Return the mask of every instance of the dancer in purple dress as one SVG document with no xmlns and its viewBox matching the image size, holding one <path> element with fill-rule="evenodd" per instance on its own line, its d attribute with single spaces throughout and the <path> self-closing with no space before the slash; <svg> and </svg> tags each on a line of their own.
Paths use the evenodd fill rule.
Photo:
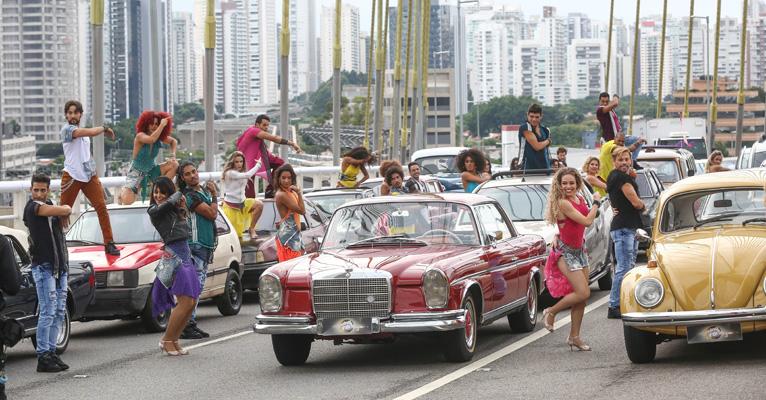
<svg viewBox="0 0 766 400">
<path fill-rule="evenodd" d="M 191 232 L 187 219 L 188 212 L 184 197 L 169 178 L 162 176 L 155 180 L 152 192 L 151 204 L 147 211 L 153 224 L 164 242 L 164 254 L 155 270 L 157 274 L 152 289 L 152 311 L 155 316 L 172 309 L 166 332 L 159 344 L 160 349 L 164 354 L 175 356 L 189 354 L 178 343 L 181 332 L 189 320 L 202 289 L 191 259 L 191 253 L 187 241 Z"/>
</svg>

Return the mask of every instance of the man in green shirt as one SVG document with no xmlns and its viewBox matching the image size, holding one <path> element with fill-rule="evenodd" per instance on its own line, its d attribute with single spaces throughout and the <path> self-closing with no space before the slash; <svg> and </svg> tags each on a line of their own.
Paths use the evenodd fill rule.
<svg viewBox="0 0 766 400">
<path fill-rule="evenodd" d="M 215 184 L 211 181 L 206 182 L 204 187 L 200 185 L 199 174 L 195 165 L 191 161 L 186 161 L 180 165 L 178 172 L 179 176 L 177 180 L 180 190 L 184 193 L 189 212 L 189 223 L 192 232 L 189 241 L 191 256 L 198 274 L 201 287 L 204 288 L 209 263 L 212 262 L 215 249 L 217 245 L 217 238 L 215 228 L 215 221 L 218 215 L 218 207 L 217 190 Z M 210 335 L 197 327 L 196 320 L 196 306 L 190 321 L 180 336 L 185 339 L 201 339 Z"/>
</svg>

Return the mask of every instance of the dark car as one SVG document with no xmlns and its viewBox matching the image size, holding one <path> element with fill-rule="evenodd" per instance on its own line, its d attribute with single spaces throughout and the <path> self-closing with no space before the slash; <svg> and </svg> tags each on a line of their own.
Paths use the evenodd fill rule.
<svg viewBox="0 0 766 400">
<path fill-rule="evenodd" d="M 13 296 L 5 296 L 6 306 L 2 313 L 2 317 L 17 319 L 24 327 L 24 337 L 30 337 L 34 346 L 36 346 L 36 333 L 39 314 L 37 294 L 31 268 L 31 258 L 27 252 L 26 245 L 28 241 L 26 232 L 0 226 L 0 234 L 6 236 L 12 244 L 14 254 L 17 267 L 21 271 L 22 281 L 20 292 Z M 69 262 L 67 304 L 65 318 L 57 339 L 56 351 L 59 355 L 64 352 L 68 346 L 71 329 L 71 321 L 81 319 L 87 307 L 93 301 L 95 294 L 95 275 L 93 266 L 87 262 Z"/>
<path fill-rule="evenodd" d="M 275 240 L 277 230 L 276 225 L 280 218 L 275 205 L 274 199 L 261 199 L 264 205 L 263 212 L 256 226 L 258 237 L 251 240 L 249 235 L 245 233 L 241 244 L 244 269 L 242 280 L 243 288 L 257 290 L 259 277 L 264 270 L 278 262 Z M 302 240 L 307 254 L 316 252 L 319 248 L 321 239 L 324 235 L 328 219 L 325 213 L 311 201 L 304 198 L 306 213 L 301 219 L 301 230 Z"/>
<path fill-rule="evenodd" d="M 636 182 L 638 186 L 638 195 L 646 206 L 646 210 L 641 215 L 643 228 L 650 236 L 656 213 L 657 201 L 664 187 L 655 171 L 651 169 L 644 169 L 636 171 Z M 639 249 L 646 249 L 648 246 L 648 242 L 639 242 Z"/>
</svg>

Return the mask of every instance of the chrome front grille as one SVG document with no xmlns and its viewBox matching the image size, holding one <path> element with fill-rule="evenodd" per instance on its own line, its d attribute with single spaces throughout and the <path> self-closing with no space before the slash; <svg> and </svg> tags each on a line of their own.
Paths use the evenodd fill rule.
<svg viewBox="0 0 766 400">
<path fill-rule="evenodd" d="M 372 317 L 385 318 L 389 316 L 391 303 L 391 292 L 388 278 L 334 278 L 313 280 L 312 292 L 314 311 L 318 319 L 355 317 L 359 318 Z"/>
<path fill-rule="evenodd" d="M 107 285 L 107 272 L 96 272 L 95 275 L 96 287 L 99 288 L 105 288 Z"/>
</svg>

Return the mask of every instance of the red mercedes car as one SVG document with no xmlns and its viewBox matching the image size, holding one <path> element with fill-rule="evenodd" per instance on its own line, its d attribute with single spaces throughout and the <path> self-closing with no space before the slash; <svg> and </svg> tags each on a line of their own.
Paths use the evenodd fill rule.
<svg viewBox="0 0 766 400">
<path fill-rule="evenodd" d="M 478 327 L 507 316 L 511 330 L 524 332 L 533 330 L 537 319 L 537 304 L 546 244 L 538 235 L 519 235 L 498 203 L 491 198 L 473 194 L 443 193 L 442 194 L 390 196 L 358 200 L 339 207 L 332 217 L 319 252 L 277 264 L 264 272 L 258 281 L 262 313 L 256 317 L 254 332 L 272 335 L 273 348 L 278 361 L 286 366 L 306 363 L 313 340 L 322 339 L 353 343 L 365 343 L 391 340 L 401 334 L 434 333 L 443 339 L 446 358 L 451 361 L 469 361 L 475 352 Z"/>
</svg>

